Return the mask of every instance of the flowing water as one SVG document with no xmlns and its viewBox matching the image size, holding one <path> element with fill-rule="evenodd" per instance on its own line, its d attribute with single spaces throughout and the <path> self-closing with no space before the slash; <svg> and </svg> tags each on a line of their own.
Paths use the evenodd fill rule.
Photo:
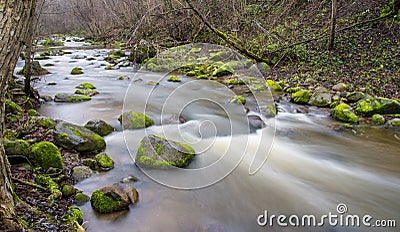
<svg viewBox="0 0 400 232">
<path fill-rule="evenodd" d="M 49 60 L 41 61 L 42 65 L 49 63 L 56 65 L 47 69 L 52 73 L 43 77 L 34 85 L 42 95 L 54 95 L 60 92 L 73 93 L 77 85 L 85 81 L 92 82 L 100 93 L 87 102 L 79 103 L 61 103 L 49 102 L 42 105 L 38 111 L 44 115 L 82 125 L 90 119 L 104 119 L 118 130 L 105 137 L 107 145 L 106 152 L 115 160 L 115 169 L 99 173 L 75 185 L 87 195 L 98 188 L 118 182 L 126 176 L 133 175 L 140 179 L 134 185 L 139 193 L 139 202 L 127 211 L 105 215 L 96 214 L 88 203 L 82 207 L 88 231 L 307 231 L 398 231 L 398 227 L 392 228 L 329 226 L 327 222 L 321 227 L 278 227 L 276 220 L 273 227 L 257 225 L 257 217 L 266 210 L 271 214 L 297 215 L 314 214 L 318 218 L 329 213 L 338 214 L 336 207 L 340 202 L 347 205 L 349 215 L 371 215 L 374 219 L 394 219 L 400 224 L 400 148 L 399 133 L 390 129 L 369 127 L 355 131 L 338 129 L 341 123 L 331 120 L 327 111 L 311 108 L 308 114 L 295 113 L 295 106 L 288 103 L 279 104 L 279 113 L 275 119 L 268 119 L 266 128 L 249 133 L 243 107 L 229 103 L 232 93 L 223 86 L 214 82 L 197 80 L 181 77 L 182 83 L 167 82 L 161 74 L 135 70 L 131 67 L 105 71 L 102 57 L 109 50 L 72 50 L 72 54 L 53 57 Z M 134 165 L 134 157 L 140 140 L 148 133 L 161 135 L 172 139 L 190 143 L 198 151 L 202 151 L 190 165 L 190 169 L 209 167 L 214 163 L 220 164 L 195 175 L 177 170 L 162 171 L 150 174 L 162 181 L 156 182 Z M 122 111 L 144 109 L 155 120 L 156 125 L 143 130 L 122 130 L 117 118 Z M 253 175 L 249 175 L 249 168 L 254 156 L 268 158 L 260 170 Z M 194 190 L 184 190 L 165 186 L 157 182 L 167 182 L 174 187 L 199 187 L 216 182 L 212 185 Z M 69 75 L 70 70 L 76 66 L 83 67 L 84 75 Z M 92 61 L 71 58 L 78 54 L 96 58 Z M 131 80 L 116 80 L 119 75 L 128 75 Z M 186 123 L 178 124 L 178 115 L 184 116 Z M 161 81 L 157 87 L 146 84 L 150 81 Z M 186 87 L 177 90 L 182 84 Z M 18 67 L 24 64 L 20 61 Z"/>
</svg>

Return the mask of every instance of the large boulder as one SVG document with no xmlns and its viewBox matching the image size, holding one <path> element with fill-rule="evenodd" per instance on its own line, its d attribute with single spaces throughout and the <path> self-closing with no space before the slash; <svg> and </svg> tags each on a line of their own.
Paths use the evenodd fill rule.
<svg viewBox="0 0 400 232">
<path fill-rule="evenodd" d="M 368 97 L 357 102 L 355 109 L 356 113 L 361 115 L 370 116 L 374 114 L 396 114 L 400 113 L 400 101 L 398 100 L 393 100 L 385 98 L 374 98 Z"/>
<path fill-rule="evenodd" d="M 97 152 L 102 150 L 107 146 L 104 140 L 101 136 L 82 126 L 77 125 L 65 122 L 60 122 L 55 126 L 54 137 L 58 144 L 65 148 L 77 150 L 79 152 L 90 152 L 88 153 Z"/>
<path fill-rule="evenodd" d="M 47 142 L 39 142 L 32 146 L 30 156 L 29 154 L 29 159 L 34 165 L 38 167 L 42 167 L 43 169 L 47 169 L 51 167 L 63 169 L 64 166 L 62 160 L 61 154 L 58 149 L 53 143 L 49 142 L 45 141 Z"/>
<path fill-rule="evenodd" d="M 337 106 L 334 109 L 332 113 L 332 117 L 340 121 L 346 122 L 353 123 L 357 124 L 359 121 L 359 119 L 355 113 L 353 113 L 353 109 L 348 105 L 344 103 L 342 103 Z"/>
<path fill-rule="evenodd" d="M 65 93 L 59 93 L 55 95 L 54 101 L 57 102 L 68 102 L 72 103 L 79 102 L 87 101 L 91 100 L 91 97 L 86 95 L 80 95 Z"/>
<path fill-rule="evenodd" d="M 86 128 L 102 136 L 105 136 L 109 134 L 115 130 L 113 127 L 106 122 L 102 120 L 90 120 L 83 126 Z"/>
<path fill-rule="evenodd" d="M 129 205 L 138 202 L 138 193 L 134 187 L 130 185 L 125 185 L 118 183 L 116 183 L 110 186 L 107 186 L 93 192 L 90 200 L 92 208 L 96 211 L 100 213 L 108 213 L 125 210 L 129 209 Z"/>
<path fill-rule="evenodd" d="M 184 167 L 188 165 L 194 157 L 195 153 L 194 149 L 190 146 L 186 144 L 174 141 L 168 140 L 164 138 L 154 135 L 150 135 L 143 138 L 141 141 L 136 154 L 135 163 L 140 166 L 144 167 L 155 168 L 168 168 L 172 166 L 179 167 Z"/>
<path fill-rule="evenodd" d="M 153 120 L 151 118 L 144 114 L 139 112 L 133 111 L 127 111 L 129 112 L 125 112 L 121 115 L 120 115 L 118 119 L 122 125 L 124 129 L 140 129 L 148 127 L 154 124 Z"/>
<path fill-rule="evenodd" d="M 312 105 L 320 107 L 324 107 L 329 106 L 332 102 L 332 95 L 328 93 L 324 92 L 314 92 L 309 100 L 309 104 Z"/>
<path fill-rule="evenodd" d="M 28 141 L 27 143 L 25 140 L 21 140 L 20 139 L 16 140 L 4 140 L 4 146 L 6 154 L 10 156 L 11 155 L 19 155 L 26 156 L 30 153 Z"/>
</svg>

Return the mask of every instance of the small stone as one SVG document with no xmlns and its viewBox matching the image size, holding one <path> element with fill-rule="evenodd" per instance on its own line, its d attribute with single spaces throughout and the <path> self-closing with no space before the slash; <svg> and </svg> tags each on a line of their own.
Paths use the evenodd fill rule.
<svg viewBox="0 0 400 232">
<path fill-rule="evenodd" d="M 103 170 L 109 170 L 114 168 L 114 161 L 110 158 L 109 154 L 108 156 L 105 152 L 101 152 L 103 153 L 100 153 L 95 156 L 95 160 L 96 160 L 99 167 Z"/>
<path fill-rule="evenodd" d="M 335 85 L 331 88 L 335 91 L 343 92 L 347 90 L 348 86 L 346 84 L 342 83 L 339 83 Z"/>
<path fill-rule="evenodd" d="M 64 185 L 61 190 L 63 197 L 67 198 L 75 194 L 76 192 L 75 188 L 73 186 L 69 185 Z"/>
<path fill-rule="evenodd" d="M 376 124 L 381 125 L 385 123 L 385 117 L 379 114 L 374 114 L 372 117 L 372 121 Z"/>
<path fill-rule="evenodd" d="M 88 202 L 90 199 L 90 197 L 85 194 L 81 193 L 77 193 L 75 196 L 74 202 L 77 206 L 81 206 Z"/>
<path fill-rule="evenodd" d="M 85 166 L 77 166 L 73 168 L 72 172 L 72 176 L 76 182 L 79 182 L 83 180 L 92 176 L 93 172 L 89 167 Z"/>
</svg>

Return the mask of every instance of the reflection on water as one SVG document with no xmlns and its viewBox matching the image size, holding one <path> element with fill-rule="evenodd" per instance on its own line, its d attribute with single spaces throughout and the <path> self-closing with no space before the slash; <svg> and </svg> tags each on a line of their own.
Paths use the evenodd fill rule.
<svg viewBox="0 0 400 232">
<path fill-rule="evenodd" d="M 133 78 L 141 77 L 142 81 L 132 82 L 130 90 L 135 92 L 135 97 L 132 101 L 131 109 L 139 109 L 145 105 L 149 115 L 155 117 L 158 126 L 154 126 L 147 129 L 123 132 L 117 131 L 106 137 L 107 147 L 106 152 L 115 160 L 115 169 L 104 173 L 99 173 L 77 184 L 77 188 L 90 195 L 92 191 L 106 185 L 112 184 L 129 175 L 136 175 L 140 180 L 134 184 L 139 193 L 139 202 L 128 211 L 107 215 L 100 215 L 93 212 L 89 203 L 82 207 L 89 231 L 294 231 L 383 231 L 372 228 L 292 228 L 268 227 L 262 228 L 257 225 L 257 216 L 267 210 L 273 214 L 300 215 L 313 213 L 318 215 L 336 212 L 336 205 L 342 202 L 348 205 L 349 213 L 363 215 L 368 214 L 378 219 L 396 219 L 400 224 L 400 171 L 399 141 L 395 139 L 393 130 L 374 128 L 366 128 L 356 133 L 349 131 L 339 131 L 334 129 L 338 123 L 329 119 L 327 114 L 305 114 L 279 113 L 276 122 L 278 136 L 267 161 L 259 172 L 252 176 L 248 175 L 248 169 L 251 161 L 255 154 L 263 155 L 269 151 L 263 145 L 271 143 L 270 126 L 253 134 L 235 132 L 228 136 L 229 129 L 215 138 L 201 139 L 200 126 L 203 119 L 211 119 L 219 125 L 223 125 L 227 119 L 226 114 L 219 114 L 216 105 L 200 103 L 180 112 L 180 102 L 184 102 L 193 95 L 206 96 L 214 95 L 222 99 L 227 98 L 218 86 L 203 84 L 194 91 L 189 88 L 178 93 L 179 98 L 166 111 L 166 119 L 158 118 L 160 107 L 166 99 L 161 96 L 169 95 L 174 88 L 175 83 L 162 82 L 157 93 L 146 103 L 146 93 L 153 87 L 145 84 L 149 81 L 158 81 L 162 76 L 152 73 L 135 73 L 129 68 L 110 71 L 103 70 L 104 61 L 94 61 L 78 60 L 74 63 L 70 63 L 72 55 L 56 57 L 40 63 L 54 63 L 55 67 L 48 67 L 51 74 L 41 79 L 36 85 L 42 95 L 53 95 L 59 92 L 73 92 L 75 86 L 84 81 L 89 81 L 95 85 L 100 93 L 88 102 L 76 104 L 45 103 L 39 110 L 42 114 L 80 124 L 95 118 L 103 119 L 120 129 L 117 117 L 121 114 L 126 90 L 130 81 L 115 79 L 120 75 L 127 75 Z M 193 147 L 206 151 L 196 157 L 190 168 L 204 167 L 213 163 L 229 149 L 231 157 L 238 157 L 244 154 L 244 159 L 232 173 L 221 181 L 209 187 L 191 191 L 168 188 L 153 181 L 139 170 L 134 164 L 133 158 L 140 140 L 147 133 L 154 133 L 178 139 L 185 138 L 190 141 L 198 141 Z M 180 113 L 186 118 L 187 123 L 160 126 L 161 122 L 168 123 Z M 231 118 L 239 132 L 246 119 L 243 115 Z M 83 67 L 85 75 L 73 76 L 69 75 L 70 70 L 76 66 Z M 105 54 L 106 50 L 79 51 L 85 55 L 95 57 L 99 54 Z M 205 173 L 200 179 L 206 180 L 216 173 Z M 232 111 L 240 115 L 243 107 L 233 107 Z M 213 128 L 206 126 L 202 134 L 211 133 Z M 224 165 L 230 166 L 233 160 L 224 160 Z M 48 82 L 57 82 L 56 86 L 48 86 Z M 243 142 L 236 141 L 245 141 L 247 147 L 243 151 Z M 386 227 L 384 231 L 398 231 Z M 182 78 L 186 83 L 191 80 Z M 175 173 L 169 173 L 171 179 Z"/>
</svg>

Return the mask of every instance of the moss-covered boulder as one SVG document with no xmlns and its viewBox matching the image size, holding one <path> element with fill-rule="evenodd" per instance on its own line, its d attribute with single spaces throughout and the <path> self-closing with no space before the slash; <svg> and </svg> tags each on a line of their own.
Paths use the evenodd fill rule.
<svg viewBox="0 0 400 232">
<path fill-rule="evenodd" d="M 77 150 L 79 152 L 91 152 L 89 153 L 101 151 L 107 146 L 104 140 L 101 136 L 82 126 L 77 125 L 65 122 L 59 122 L 56 126 L 54 132 L 54 137 L 58 144 L 65 148 Z"/>
<path fill-rule="evenodd" d="M 106 122 L 102 120 L 97 119 L 95 120 L 91 120 L 87 122 L 84 126 L 86 128 L 102 136 L 105 136 L 113 132 L 115 129 L 110 125 Z"/>
<path fill-rule="evenodd" d="M 329 106 L 332 102 L 332 95 L 328 93 L 324 92 L 317 92 L 313 93 L 309 100 L 309 104 L 312 105 L 320 107 L 324 107 Z"/>
<path fill-rule="evenodd" d="M 230 75 L 234 73 L 234 69 L 228 64 L 224 64 L 213 72 L 212 75 L 216 77 L 222 77 L 220 76 Z"/>
<path fill-rule="evenodd" d="M 108 213 L 125 210 L 129 209 L 129 205 L 138 202 L 138 194 L 136 190 L 133 186 L 116 183 L 110 186 L 107 186 L 93 192 L 90 200 L 92 208 L 96 211 L 103 214 Z"/>
<path fill-rule="evenodd" d="M 181 81 L 177 76 L 173 75 L 174 76 L 170 76 L 168 79 L 169 82 L 181 82 Z"/>
<path fill-rule="evenodd" d="M 104 152 L 100 153 L 95 156 L 95 159 L 99 168 L 103 170 L 109 170 L 114 168 L 114 162 L 109 155 Z"/>
<path fill-rule="evenodd" d="M 341 103 L 333 109 L 332 116 L 334 118 L 340 121 L 347 122 L 351 123 L 356 124 L 359 122 L 359 119 L 355 113 L 353 113 L 353 109 L 348 105 L 344 103 Z"/>
<path fill-rule="evenodd" d="M 83 204 L 87 203 L 90 199 L 90 197 L 85 194 L 81 193 L 78 193 L 75 195 L 74 202 L 77 206 L 85 205 Z"/>
<path fill-rule="evenodd" d="M 53 204 L 54 200 L 62 196 L 62 193 L 59 188 L 58 184 L 54 181 L 53 181 L 51 177 L 46 175 L 39 175 L 36 179 L 36 183 L 44 187 L 46 187 L 51 194 L 48 198 L 49 202 L 49 206 L 51 206 Z"/>
<path fill-rule="evenodd" d="M 89 96 L 83 95 L 79 95 L 64 93 L 59 93 L 55 95 L 54 101 L 57 102 L 66 102 L 73 103 L 87 101 L 91 100 L 91 97 Z"/>
<path fill-rule="evenodd" d="M 381 108 L 378 113 L 383 114 L 400 114 L 400 100 L 396 100 L 385 98 L 377 98 L 377 99 L 381 105 Z"/>
<path fill-rule="evenodd" d="M 33 76 L 40 76 L 49 74 L 49 71 L 41 66 L 39 62 L 40 61 L 33 61 L 32 65 L 32 69 L 31 71 Z M 25 71 L 25 65 L 22 69 L 17 72 L 18 75 L 23 75 Z"/>
<path fill-rule="evenodd" d="M 374 114 L 372 117 L 372 122 L 376 124 L 381 125 L 385 123 L 385 117 L 382 115 L 378 114 Z"/>
<path fill-rule="evenodd" d="M 63 169 L 64 166 L 62 160 L 61 154 L 58 149 L 53 143 L 45 141 L 46 142 L 41 142 L 34 144 L 31 148 L 31 152 L 29 156 L 29 160 L 36 166 L 38 167 L 42 167 L 43 169 L 47 169 L 51 167 Z"/>
<path fill-rule="evenodd" d="M 239 95 L 235 96 L 232 100 L 231 98 L 230 102 L 238 104 L 243 104 L 243 106 L 246 102 L 246 98 L 241 95 Z"/>
<path fill-rule="evenodd" d="M 366 98 L 361 100 L 356 103 L 355 109 L 356 113 L 361 115 L 370 116 L 374 114 L 399 114 L 400 112 L 400 102 L 399 100 L 395 100 L 384 98 L 376 98 L 368 97 Z"/>
<path fill-rule="evenodd" d="M 173 141 L 154 135 L 150 135 L 143 138 L 141 141 L 136 154 L 135 163 L 141 167 L 160 168 L 168 168 L 172 166 L 179 167 L 184 167 L 190 164 L 191 161 L 194 157 L 195 153 L 194 149 L 190 146 L 186 144 Z"/>
<path fill-rule="evenodd" d="M 8 113 L 17 114 L 22 112 L 22 108 L 14 102 L 8 99 L 6 99 L 5 104 L 5 110 L 6 114 Z"/>
<path fill-rule="evenodd" d="M 100 93 L 96 90 L 92 89 L 77 89 L 74 93 L 78 95 L 83 95 L 91 97 L 96 95 Z"/>
<path fill-rule="evenodd" d="M 134 111 L 128 111 L 119 116 L 118 120 L 122 125 L 124 130 L 125 129 L 140 129 L 148 127 L 154 124 L 153 120 L 148 116 L 143 113 L 138 112 Z"/>
<path fill-rule="evenodd" d="M 93 172 L 89 167 L 85 166 L 75 166 L 72 170 L 72 176 L 75 182 L 79 182 L 83 180 L 92 176 L 93 174 Z"/>
<path fill-rule="evenodd" d="M 364 98 L 365 96 L 366 95 L 362 92 L 351 92 L 346 95 L 347 102 L 351 103 L 356 102 Z"/>
<path fill-rule="evenodd" d="M 10 156 L 11 155 L 21 155 L 26 156 L 30 153 L 29 144 L 24 140 L 20 140 L 4 140 L 4 146 L 6 154 Z"/>
<path fill-rule="evenodd" d="M 387 123 L 389 126 L 396 127 L 400 127 L 400 118 L 394 118 L 394 119 L 387 121 Z"/>
<path fill-rule="evenodd" d="M 292 93 L 292 101 L 298 104 L 307 104 L 309 102 L 310 96 L 310 92 L 307 90 L 301 90 L 294 93 Z"/>
<path fill-rule="evenodd" d="M 63 197 L 66 198 L 70 197 L 71 196 L 75 195 L 76 191 L 76 189 L 72 186 L 67 184 L 63 186 L 61 190 L 62 194 Z"/>
<path fill-rule="evenodd" d="M 266 80 L 266 84 L 271 90 L 276 91 L 282 91 L 282 86 L 276 82 L 272 80 Z"/>
<path fill-rule="evenodd" d="M 96 89 L 95 85 L 92 84 L 88 82 L 84 82 L 82 83 L 77 86 L 76 87 L 76 88 L 81 89 L 89 90 L 94 89 Z"/>
<path fill-rule="evenodd" d="M 82 68 L 78 67 L 74 67 L 71 71 L 71 75 L 78 75 L 83 74 Z"/>
</svg>

